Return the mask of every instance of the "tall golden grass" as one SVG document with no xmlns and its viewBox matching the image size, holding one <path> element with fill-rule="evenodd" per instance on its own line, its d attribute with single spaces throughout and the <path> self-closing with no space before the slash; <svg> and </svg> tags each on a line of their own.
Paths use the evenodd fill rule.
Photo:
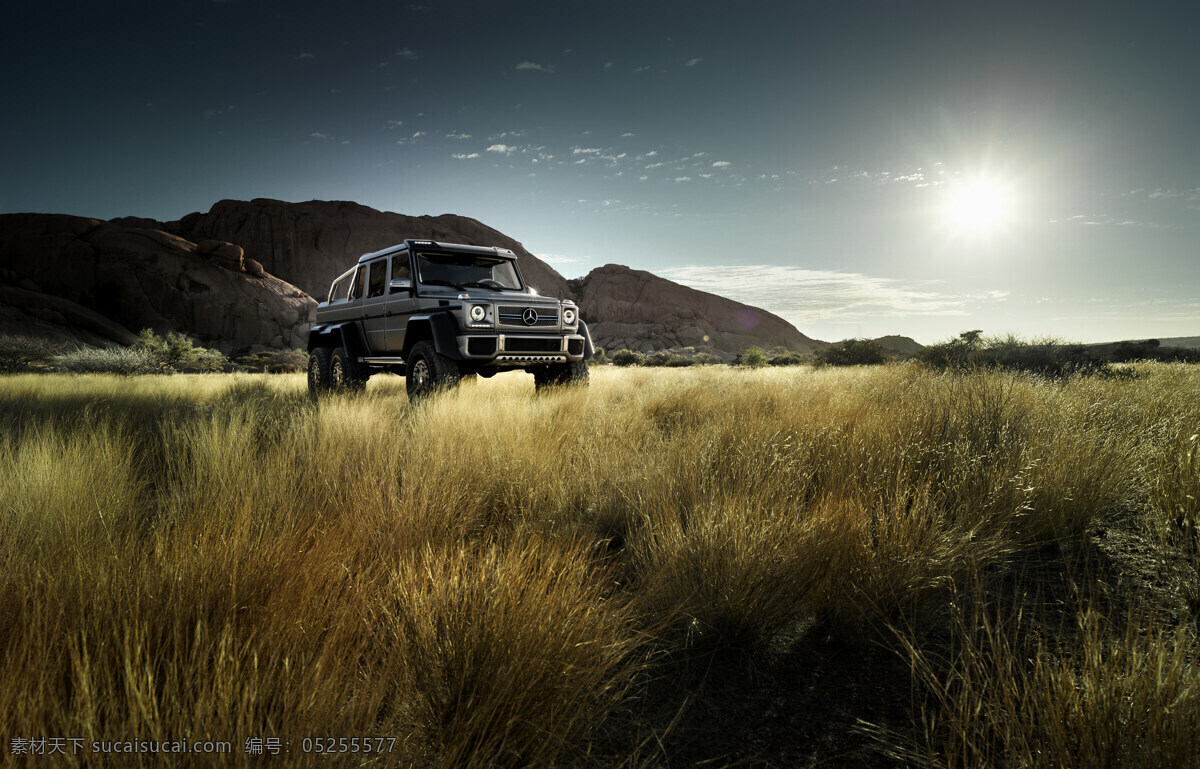
<svg viewBox="0 0 1200 769">
<path fill-rule="evenodd" d="M 638 682 L 666 657 L 721 651 L 765 664 L 780 644 L 801 643 L 808 627 L 848 637 L 908 628 L 896 650 L 911 659 L 922 702 L 903 755 L 928 765 L 977 766 L 1017 754 L 1011 765 L 1081 765 L 1115 746 L 1086 736 L 1101 724 L 1129 746 L 1164 742 L 1175 766 L 1196 764 L 1195 620 L 1148 613 L 1136 623 L 1104 622 L 1101 607 L 1077 606 L 1079 632 L 1030 651 L 1020 601 L 991 612 L 979 578 L 1029 553 L 1083 541 L 1104 525 L 1140 532 L 1165 554 L 1196 552 L 1200 373 L 1177 365 L 1139 365 L 1135 377 L 1048 382 L 1007 373 L 935 374 L 900 364 L 870 369 L 596 369 L 591 386 L 534 394 L 531 378 L 511 375 L 473 382 L 412 408 L 395 377 L 376 377 L 364 393 L 310 402 L 301 376 L 209 375 L 140 378 L 21 376 L 0 378 L 0 733 L 10 737 L 233 741 L 229 765 L 257 763 L 241 749 L 247 737 L 279 737 L 300 765 L 545 766 L 619 762 L 609 713 L 635 707 Z M 954 596 L 973 591 L 976 615 L 957 621 L 949 663 L 926 643 Z M 307 754 L 304 737 L 395 737 L 392 752 Z M 208 765 L 209 758 L 142 754 L 135 765 Z M 84 752 L 64 764 L 97 763 Z"/>
</svg>

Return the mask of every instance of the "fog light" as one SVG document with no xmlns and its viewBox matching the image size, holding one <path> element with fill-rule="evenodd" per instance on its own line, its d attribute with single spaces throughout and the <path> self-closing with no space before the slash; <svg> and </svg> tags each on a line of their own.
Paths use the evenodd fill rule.
<svg viewBox="0 0 1200 769">
<path fill-rule="evenodd" d="M 572 309 L 568 308 L 563 310 L 563 321 L 565 325 L 574 325 L 576 318 L 576 312 Z"/>
<path fill-rule="evenodd" d="M 478 322 L 482 322 L 486 315 L 486 311 L 484 307 L 479 305 L 474 305 L 470 311 L 470 316 L 473 321 Z"/>
</svg>

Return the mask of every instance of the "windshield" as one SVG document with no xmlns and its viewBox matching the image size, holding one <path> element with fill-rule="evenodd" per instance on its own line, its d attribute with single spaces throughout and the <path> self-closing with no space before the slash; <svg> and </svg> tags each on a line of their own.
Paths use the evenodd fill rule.
<svg viewBox="0 0 1200 769">
<path fill-rule="evenodd" d="M 448 252 L 436 253 L 419 253 L 417 257 L 418 281 L 423 284 L 451 286 L 460 289 L 474 287 L 495 290 L 520 290 L 522 286 L 513 262 L 507 259 L 490 256 Z"/>
</svg>

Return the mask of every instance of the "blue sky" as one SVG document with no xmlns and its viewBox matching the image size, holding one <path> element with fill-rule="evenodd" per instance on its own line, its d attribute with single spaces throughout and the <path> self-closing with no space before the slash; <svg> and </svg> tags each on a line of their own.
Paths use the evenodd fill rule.
<svg viewBox="0 0 1200 769">
<path fill-rule="evenodd" d="M 971 328 L 1087 341 L 1200 334 L 1200 44 L 1200 13 L 1187 3 L 677 2 L 249 2 L 29 2 L 17 0 L 0 35 L 0 69 L 11 106 L 0 126 L 0 210 L 175 219 L 225 198 L 342 199 L 409 215 L 455 213 L 474 217 L 512 236 L 571 278 L 614 261 L 767 308 L 818 339 L 905 334 L 929 343 Z"/>
</svg>

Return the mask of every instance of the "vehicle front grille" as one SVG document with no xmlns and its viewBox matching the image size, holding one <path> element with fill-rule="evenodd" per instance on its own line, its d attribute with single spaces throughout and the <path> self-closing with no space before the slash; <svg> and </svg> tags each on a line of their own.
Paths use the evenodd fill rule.
<svg viewBox="0 0 1200 769">
<path fill-rule="evenodd" d="M 505 337 L 504 348 L 505 352 L 562 352 L 562 343 L 560 338 L 534 338 L 512 337 Z"/>
<path fill-rule="evenodd" d="M 546 327 L 558 327 L 558 307 L 540 307 L 512 306 L 500 305 L 498 309 L 498 319 L 499 325 L 513 327 L 529 328 Z M 531 324 L 526 322 L 524 316 L 527 310 L 533 310 L 536 314 L 536 320 Z"/>
</svg>

